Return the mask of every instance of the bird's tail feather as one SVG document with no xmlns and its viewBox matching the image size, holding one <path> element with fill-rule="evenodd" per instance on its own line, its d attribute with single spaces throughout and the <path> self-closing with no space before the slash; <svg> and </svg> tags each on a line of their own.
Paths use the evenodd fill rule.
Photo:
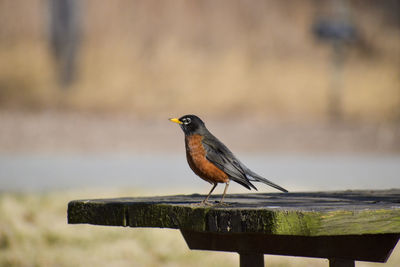
<svg viewBox="0 0 400 267">
<path fill-rule="evenodd" d="M 248 176 L 250 176 L 254 179 L 248 179 L 251 180 L 256 181 L 264 183 L 281 191 L 286 193 L 289 191 L 282 187 L 270 181 L 269 180 L 262 177 L 252 171 L 248 169 L 247 168 L 246 173 L 248 173 Z"/>
</svg>

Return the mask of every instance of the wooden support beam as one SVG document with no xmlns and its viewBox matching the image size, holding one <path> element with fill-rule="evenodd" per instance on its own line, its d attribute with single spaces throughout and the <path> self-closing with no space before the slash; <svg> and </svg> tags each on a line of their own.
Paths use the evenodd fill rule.
<svg viewBox="0 0 400 267">
<path fill-rule="evenodd" d="M 264 267 L 264 256 L 263 254 L 255 253 L 239 253 L 240 259 L 240 267 Z"/>
<path fill-rule="evenodd" d="M 354 260 L 342 259 L 336 258 L 333 258 L 329 259 L 329 267 L 355 267 L 355 263 Z"/>
<path fill-rule="evenodd" d="M 250 253 L 295 256 L 312 257 L 332 259 L 334 263 L 341 260 L 346 260 L 350 262 L 355 260 L 377 262 L 386 262 L 397 242 L 400 236 L 399 234 L 359 235 L 325 236 L 313 237 L 263 234 L 255 234 L 215 233 L 199 232 L 180 230 L 183 236 L 190 249 L 237 252 L 241 254 Z"/>
</svg>

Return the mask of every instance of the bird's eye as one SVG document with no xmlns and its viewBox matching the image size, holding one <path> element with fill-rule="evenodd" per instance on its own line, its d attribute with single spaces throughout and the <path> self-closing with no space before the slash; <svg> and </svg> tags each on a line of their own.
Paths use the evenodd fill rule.
<svg viewBox="0 0 400 267">
<path fill-rule="evenodd" d="M 191 124 L 191 119 L 190 118 L 186 118 L 182 120 L 185 125 L 189 124 L 190 122 Z"/>
</svg>

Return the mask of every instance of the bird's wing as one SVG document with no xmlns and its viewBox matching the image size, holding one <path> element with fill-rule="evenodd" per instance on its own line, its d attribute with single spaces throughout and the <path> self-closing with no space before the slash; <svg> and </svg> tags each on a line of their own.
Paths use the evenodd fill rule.
<svg viewBox="0 0 400 267">
<path fill-rule="evenodd" d="M 221 142 L 217 138 L 210 134 L 201 140 L 206 151 L 206 158 L 215 165 L 222 170 L 233 180 L 241 184 L 250 190 L 250 187 L 257 190 L 255 186 L 250 181 L 262 182 L 283 192 L 289 192 L 287 190 L 265 178 L 264 178 L 252 171 L 248 168 L 236 158 L 232 152 Z"/>
<path fill-rule="evenodd" d="M 258 190 L 249 180 L 246 175 L 245 171 L 242 167 L 240 162 L 236 158 L 230 150 L 222 143 L 218 139 L 213 136 L 207 136 L 203 138 L 202 142 L 206 152 L 206 158 L 220 169 L 226 173 L 232 180 L 240 184 L 249 189 L 254 188 L 252 189 Z"/>
</svg>

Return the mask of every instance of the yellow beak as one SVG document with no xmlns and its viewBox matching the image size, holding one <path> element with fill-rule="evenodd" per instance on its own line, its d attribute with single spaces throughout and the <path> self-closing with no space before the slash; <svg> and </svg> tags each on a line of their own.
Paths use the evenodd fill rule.
<svg viewBox="0 0 400 267">
<path fill-rule="evenodd" d="M 184 124 L 177 118 L 170 118 L 169 120 L 176 123 L 180 124 Z"/>
</svg>

